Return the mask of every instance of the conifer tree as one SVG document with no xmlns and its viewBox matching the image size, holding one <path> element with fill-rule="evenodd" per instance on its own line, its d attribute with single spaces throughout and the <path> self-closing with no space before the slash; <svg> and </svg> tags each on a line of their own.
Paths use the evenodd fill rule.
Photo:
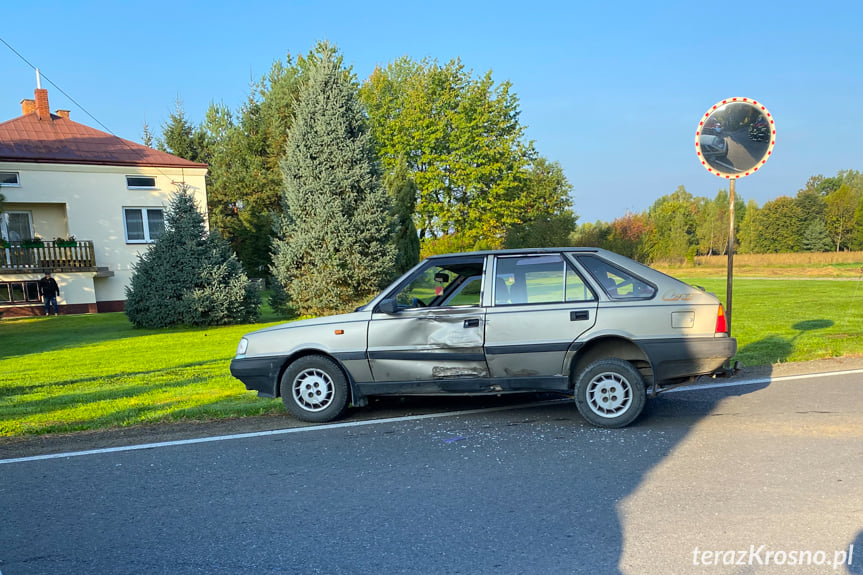
<svg viewBox="0 0 863 575">
<path fill-rule="evenodd" d="M 810 252 L 824 252 L 831 251 L 834 245 L 830 238 L 825 222 L 820 219 L 812 220 L 808 225 L 804 231 L 801 239 L 803 251 Z"/>
<path fill-rule="evenodd" d="M 273 275 L 285 288 L 294 309 L 304 314 L 320 314 L 347 309 L 375 294 L 392 275 L 396 255 L 392 244 L 393 220 L 389 198 L 380 181 L 380 171 L 357 93 L 356 84 L 340 66 L 340 59 L 331 45 L 324 43 L 320 49 L 321 58 L 310 68 L 308 81 L 301 90 L 281 167 L 283 178 L 283 213 L 279 235 L 274 242 Z"/>
<path fill-rule="evenodd" d="M 394 206 L 395 226 L 394 244 L 396 252 L 395 275 L 400 275 L 418 263 L 420 258 L 420 243 L 417 231 L 413 221 L 413 216 L 415 212 L 417 189 L 416 184 L 411 180 L 406 166 L 403 162 L 386 179 L 386 187 Z"/>
<path fill-rule="evenodd" d="M 198 211 L 193 197 L 187 187 L 181 184 L 172 198 L 166 214 L 166 228 L 157 241 L 138 257 L 130 284 L 126 288 L 125 313 L 136 327 L 155 328 L 179 325 L 221 325 L 254 321 L 261 298 L 257 286 L 249 281 L 227 243 L 216 234 L 207 234 L 203 215 Z"/>
<path fill-rule="evenodd" d="M 205 134 L 201 127 L 195 127 L 187 119 L 181 102 L 178 97 L 175 110 L 170 116 L 169 121 L 162 125 L 162 138 L 157 143 L 157 149 L 168 152 L 176 156 L 195 162 L 204 162 Z"/>
</svg>

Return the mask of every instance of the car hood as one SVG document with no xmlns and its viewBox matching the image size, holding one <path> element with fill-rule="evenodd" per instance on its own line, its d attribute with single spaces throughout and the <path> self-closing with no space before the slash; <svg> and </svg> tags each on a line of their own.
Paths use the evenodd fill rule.
<svg viewBox="0 0 863 575">
<path fill-rule="evenodd" d="M 370 311 L 362 311 L 360 312 L 354 312 L 293 321 L 272 326 L 251 332 L 245 335 L 249 336 L 277 331 L 286 330 L 325 325 L 336 323 L 343 323 L 369 320 L 371 315 Z"/>
</svg>

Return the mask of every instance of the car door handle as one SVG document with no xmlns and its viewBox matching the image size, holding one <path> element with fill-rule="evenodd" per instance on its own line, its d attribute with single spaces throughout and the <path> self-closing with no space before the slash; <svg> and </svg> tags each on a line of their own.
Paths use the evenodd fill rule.
<svg viewBox="0 0 863 575">
<path fill-rule="evenodd" d="M 580 321 L 589 320 L 589 310 L 579 310 L 575 311 L 570 311 L 570 321 Z"/>
<path fill-rule="evenodd" d="M 480 319 L 465 319 L 463 325 L 464 328 L 474 328 L 479 327 L 480 323 Z"/>
</svg>

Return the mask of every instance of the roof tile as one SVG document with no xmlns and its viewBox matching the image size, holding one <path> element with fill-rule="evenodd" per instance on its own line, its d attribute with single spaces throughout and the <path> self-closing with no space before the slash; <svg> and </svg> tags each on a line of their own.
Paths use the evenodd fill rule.
<svg viewBox="0 0 863 575">
<path fill-rule="evenodd" d="M 0 161 L 110 165 L 205 168 L 206 164 L 197 163 L 135 143 L 53 114 L 50 120 L 40 120 L 35 111 L 15 119 L 0 123 Z"/>
</svg>

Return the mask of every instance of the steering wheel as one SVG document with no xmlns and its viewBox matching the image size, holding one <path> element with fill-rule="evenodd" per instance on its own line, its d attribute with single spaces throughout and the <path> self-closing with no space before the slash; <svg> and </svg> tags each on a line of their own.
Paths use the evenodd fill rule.
<svg viewBox="0 0 863 575">
<path fill-rule="evenodd" d="M 416 297 L 415 296 L 412 300 L 412 306 L 415 307 L 427 307 L 425 303 L 423 301 Z"/>
</svg>

